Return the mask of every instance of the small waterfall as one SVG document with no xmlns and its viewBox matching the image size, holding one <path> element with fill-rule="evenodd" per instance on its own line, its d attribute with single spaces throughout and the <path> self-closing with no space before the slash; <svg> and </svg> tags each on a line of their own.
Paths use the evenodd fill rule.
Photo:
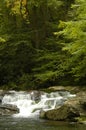
<svg viewBox="0 0 86 130">
<path fill-rule="evenodd" d="M 32 116 L 31 117 L 39 114 L 40 110 L 44 110 L 45 111 L 56 108 L 60 107 L 67 99 L 72 97 L 76 95 L 71 95 L 69 92 L 65 91 L 53 92 L 49 94 L 47 93 L 37 91 L 27 92 L 22 91 L 18 92 L 14 91 L 10 91 L 6 94 L 5 94 L 4 98 L 3 96 L 2 104 L 11 104 L 15 105 L 19 108 L 20 112 L 19 114 L 15 114 L 14 116 L 19 117 L 19 116 L 24 117 L 28 117 Z"/>
</svg>

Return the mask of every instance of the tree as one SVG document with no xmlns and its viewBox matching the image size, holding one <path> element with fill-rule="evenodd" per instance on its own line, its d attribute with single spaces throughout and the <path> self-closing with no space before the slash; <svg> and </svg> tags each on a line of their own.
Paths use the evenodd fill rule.
<svg viewBox="0 0 86 130">
<path fill-rule="evenodd" d="M 86 18 L 85 0 L 81 1 L 81 0 L 44 0 L 1 0 L 0 7 L 0 85 L 11 85 L 15 84 L 14 87 L 12 88 L 16 88 L 15 86 L 19 86 L 18 88 L 22 89 L 30 87 L 36 87 L 34 86 L 40 87 L 61 84 L 59 85 L 64 85 L 72 84 L 74 80 L 78 79 L 77 83 L 82 80 L 82 83 L 84 83 L 85 74 L 86 56 L 85 57 L 86 48 L 85 44 L 86 38 L 85 34 L 86 32 L 85 27 L 86 29 L 86 23 L 85 16 Z M 71 78 L 68 80 L 69 76 Z"/>
<path fill-rule="evenodd" d="M 70 21 L 64 22 L 61 21 L 59 26 L 62 30 L 56 34 L 59 36 L 63 36 L 65 41 L 65 47 L 63 49 L 64 51 L 68 51 L 71 55 L 70 61 L 68 66 L 67 67 L 71 66 L 70 73 L 71 73 L 74 75 L 76 81 L 77 80 L 83 84 L 85 84 L 86 72 L 86 66 L 85 68 L 86 64 L 86 4 L 85 0 L 81 1 L 83 0 L 77 0 L 74 2 L 76 3 L 72 5 L 72 11 L 71 13 L 73 17 L 71 17 L 72 19 Z"/>
</svg>

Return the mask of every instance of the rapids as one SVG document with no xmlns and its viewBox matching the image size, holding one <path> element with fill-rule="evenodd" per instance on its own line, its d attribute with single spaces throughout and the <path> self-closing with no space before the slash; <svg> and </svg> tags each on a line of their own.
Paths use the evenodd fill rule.
<svg viewBox="0 0 86 130">
<path fill-rule="evenodd" d="M 46 111 L 52 109 L 60 107 L 62 105 L 63 105 L 64 102 L 70 98 L 74 97 L 76 95 L 73 95 L 66 91 L 63 91 L 53 92 L 49 94 L 50 93 L 47 93 L 39 91 L 34 91 L 28 92 L 22 91 L 18 92 L 14 91 L 9 91 L 8 93 L 4 95 L 2 102 L 2 104 L 11 104 L 16 105 L 19 109 L 20 110 L 19 114 L 15 114 L 12 116 L 17 117 L 31 117 L 38 116 L 40 111 L 42 110 Z"/>
</svg>

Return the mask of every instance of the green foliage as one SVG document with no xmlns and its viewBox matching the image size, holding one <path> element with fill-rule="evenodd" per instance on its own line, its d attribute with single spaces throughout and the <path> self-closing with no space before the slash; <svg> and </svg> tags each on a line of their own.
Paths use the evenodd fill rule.
<svg viewBox="0 0 86 130">
<path fill-rule="evenodd" d="M 53 85 L 85 84 L 86 70 L 86 13 L 86 4 L 85 0 L 47 0 L 1 0 L 0 5 L 0 85 L 5 87 L 7 90 L 8 88 L 17 90 L 22 89 L 22 90 L 29 89 L 34 89 L 42 87 L 47 87 Z"/>
<path fill-rule="evenodd" d="M 60 22 L 59 28 L 63 28 L 60 32 L 56 33 L 58 37 L 59 36 L 62 35 L 64 37 L 65 43 L 66 43 L 64 48 L 62 49 L 65 51 L 69 51 L 69 52 L 71 55 L 71 60 L 69 66 L 71 66 L 71 68 L 70 73 L 74 74 L 75 78 L 75 80 L 80 80 L 78 81 L 84 80 L 84 79 L 86 76 L 86 66 L 85 68 L 86 64 L 86 7 L 85 9 L 86 5 L 86 4 L 85 0 L 81 1 L 82 0 L 76 0 L 76 3 L 71 7 L 75 10 L 73 10 L 74 15 L 74 19 L 70 21 L 66 22 Z M 72 67 L 71 65 L 72 63 Z"/>
<path fill-rule="evenodd" d="M 25 72 L 26 73 L 31 73 L 31 67 L 33 63 L 32 63 L 33 61 L 32 60 L 35 53 L 35 51 L 32 47 L 28 41 L 21 41 L 15 44 L 13 43 L 14 44 L 10 44 L 8 41 L 8 45 L 6 42 L 4 46 L 0 51 L 0 67 L 1 65 L 0 74 L 0 80 L 2 84 L 9 83 L 7 82 L 14 81 L 19 77 Z"/>
</svg>

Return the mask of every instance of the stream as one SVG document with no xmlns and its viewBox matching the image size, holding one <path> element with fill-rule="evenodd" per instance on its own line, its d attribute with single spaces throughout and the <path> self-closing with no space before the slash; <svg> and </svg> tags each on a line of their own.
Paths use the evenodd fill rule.
<svg viewBox="0 0 86 130">
<path fill-rule="evenodd" d="M 19 112 L 18 114 L 14 114 L 10 116 L 5 116 L 7 115 L 0 116 L 0 130 L 85 130 L 86 128 L 86 126 L 84 125 L 77 124 L 57 121 L 51 121 L 47 120 L 39 119 L 39 114 L 41 110 L 43 110 L 45 111 L 60 107 L 64 102 L 70 98 L 75 97 L 75 95 L 73 95 L 66 91 L 53 92 L 49 94 L 44 92 L 33 91 L 29 92 L 20 91 L 20 92 L 13 91 L 9 91 L 9 92 L 5 94 L 2 100 L 2 104 L 11 104 L 15 105 L 19 108 Z"/>
<path fill-rule="evenodd" d="M 0 130 L 86 130 L 86 126 L 85 125 L 75 124 L 70 123 L 72 124 L 61 122 L 53 121 L 43 120 L 36 118 L 37 119 L 31 118 L 14 118 L 10 116 L 6 116 L 5 118 L 5 116 L 1 116 L 0 119 Z"/>
</svg>

